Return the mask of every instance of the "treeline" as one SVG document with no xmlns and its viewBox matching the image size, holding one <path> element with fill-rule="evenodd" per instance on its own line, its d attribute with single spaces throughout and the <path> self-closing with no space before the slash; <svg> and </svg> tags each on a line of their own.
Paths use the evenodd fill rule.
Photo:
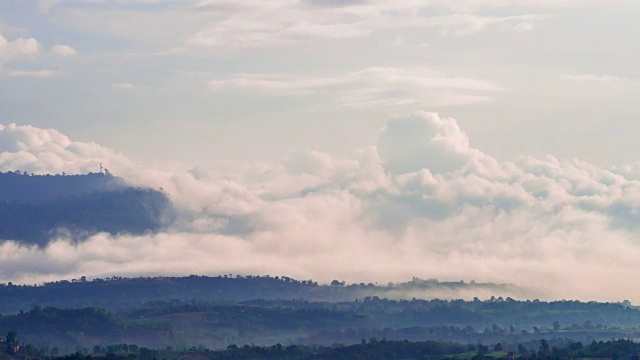
<svg viewBox="0 0 640 360">
<path fill-rule="evenodd" d="M 505 333 L 512 332 L 509 326 L 526 327 L 527 331 L 554 330 L 581 330 L 608 329 L 614 327 L 637 328 L 640 324 L 640 311 L 627 302 L 617 303 L 584 302 L 567 300 L 547 302 L 535 300 L 518 301 L 511 298 L 493 297 L 487 300 L 475 299 L 471 301 L 459 300 L 401 300 L 385 299 L 385 295 L 410 286 L 413 282 L 383 286 L 342 286 L 320 285 L 312 280 L 298 280 L 284 276 L 245 276 L 229 274 L 215 277 L 202 276 L 138 278 L 115 277 L 89 280 L 84 278 L 45 283 L 39 286 L 0 284 L 0 312 L 9 313 L 31 308 L 36 305 L 47 307 L 98 307 L 112 310 L 136 308 L 150 315 L 158 316 L 173 312 L 195 312 L 184 308 L 188 302 L 190 306 L 221 302 L 249 302 L 258 307 L 282 306 L 291 307 L 312 307 L 308 302 L 326 302 L 340 310 L 355 312 L 396 326 L 431 325 L 469 325 L 481 329 L 486 326 L 499 325 Z M 256 299 L 271 301 L 263 303 Z M 178 304 L 169 301 L 177 299 Z M 288 302 L 284 300 L 304 300 Z"/>
<path fill-rule="evenodd" d="M 30 174 L 17 170 L 13 172 L 0 172 L 0 201 L 25 203 L 44 202 L 56 200 L 64 197 L 85 194 L 90 194 L 94 192 L 100 192 L 121 190 L 128 187 L 124 181 L 120 178 L 107 173 L 92 173 L 76 175 L 58 174 L 46 174 L 40 175 Z"/>
<path fill-rule="evenodd" d="M 37 348 L 55 348 L 61 352 L 66 353 L 103 343 L 115 343 L 124 341 L 133 342 L 146 346 L 157 347 L 177 345 L 174 336 L 174 330 L 171 324 L 159 320 L 151 323 L 139 322 L 127 322 L 102 309 L 90 308 L 78 309 L 42 308 L 37 306 L 29 311 L 9 316 L 0 316 L 0 329 L 12 329 L 18 333 L 22 342 L 30 344 Z"/>
<path fill-rule="evenodd" d="M 206 301 L 188 300 L 153 301 L 136 306 L 110 311 L 94 308 L 68 309 L 35 306 L 30 310 L 11 315 L 0 316 L 0 329 L 16 329 L 29 342 L 37 346 L 49 346 L 54 343 L 64 347 L 64 351 L 116 342 L 128 342 L 157 347 L 180 347 L 201 346 L 219 348 L 234 344 L 298 344 L 307 345 L 356 344 L 363 338 L 385 338 L 389 340 L 477 342 L 490 343 L 523 343 L 541 338 L 565 338 L 585 342 L 623 337 L 639 337 L 640 331 L 636 326 L 615 325 L 615 321 L 629 323 L 640 318 L 637 309 L 618 304 L 567 302 L 468 301 L 420 300 L 391 300 L 376 298 L 366 298 L 361 300 L 346 302 L 312 302 L 301 300 Z M 571 319 L 574 323 L 564 327 L 557 318 Z M 606 324 L 596 323 L 596 319 L 606 319 Z"/>
<path fill-rule="evenodd" d="M 460 359 L 487 360 L 508 358 L 526 360 L 554 360 L 584 358 L 601 358 L 639 360 L 640 344 L 632 341 L 623 339 L 593 342 L 585 346 L 579 342 L 567 342 L 561 346 L 556 346 L 543 339 L 535 342 L 535 347 L 528 349 L 520 344 L 513 349 L 497 344 L 490 346 L 479 344 L 466 345 L 448 342 L 420 341 L 422 342 L 397 341 L 373 339 L 362 339 L 361 343 L 347 346 L 337 344 L 332 346 L 306 346 L 296 345 L 284 346 L 280 344 L 269 346 L 246 345 L 242 346 L 231 345 L 222 350 L 212 350 L 200 347 L 181 350 L 170 348 L 160 349 L 151 349 L 128 344 L 123 344 L 104 347 L 96 347 L 91 353 L 87 350 L 56 358 L 62 360 L 163 360 L 174 359 L 195 360 L 199 359 L 224 360 L 264 359 L 281 360 L 352 360 L 365 359 L 369 360 L 424 359 L 436 360 L 441 359 Z M 50 358 L 56 355 L 28 346 L 14 355 L 18 358 Z"/>
<path fill-rule="evenodd" d="M 330 302 L 312 302 L 300 300 L 252 300 L 240 302 L 206 301 L 193 299 L 189 300 L 152 301 L 120 312 L 133 317 L 143 316 L 150 317 L 178 313 L 201 312 L 218 312 L 222 309 L 240 308 L 245 312 L 250 313 L 252 309 L 300 311 L 330 311 L 343 314 L 344 320 L 357 325 L 358 318 L 363 321 L 362 325 L 377 325 L 392 324 L 396 326 L 435 325 L 453 325 L 465 327 L 475 327 L 474 332 L 491 332 L 499 334 L 528 333 L 538 333 L 542 331 L 601 330 L 620 328 L 630 328 L 637 329 L 640 324 L 640 309 L 619 303 L 582 302 L 578 301 L 519 301 L 477 300 L 471 301 L 459 300 L 422 300 L 418 299 L 406 300 L 385 299 L 374 296 L 352 301 Z"/>
<path fill-rule="evenodd" d="M 631 336 L 636 337 L 639 331 L 633 321 L 640 320 L 638 310 L 621 304 L 587 303 L 568 301 L 549 302 L 529 301 L 524 302 L 491 300 L 484 301 L 404 300 L 400 301 L 368 297 L 358 301 L 333 303 L 290 300 L 258 300 L 236 303 L 184 301 L 154 302 L 119 313 L 123 317 L 134 319 L 141 317 L 148 319 L 170 319 L 177 330 L 184 330 L 185 338 L 191 338 L 189 332 L 205 333 L 217 339 L 225 339 L 228 343 L 216 343 L 215 346 L 227 346 L 229 342 L 244 343 L 267 343 L 278 341 L 289 344 L 324 344 L 341 343 L 350 344 L 358 342 L 363 338 L 386 338 L 392 340 L 451 340 L 465 343 L 481 340 L 485 342 L 524 342 L 543 337 L 565 337 L 580 341 L 597 340 Z M 557 318 L 571 320 L 562 325 Z M 605 325 L 596 322 L 605 318 Z M 206 337 L 198 340 L 206 341 Z"/>
<path fill-rule="evenodd" d="M 257 299 L 299 299 L 311 301 L 349 301 L 373 296 L 402 298 L 406 294 L 412 296 L 427 289 L 437 292 L 455 287 L 461 288 L 467 286 L 469 290 L 480 289 L 486 291 L 493 290 L 497 292 L 505 291 L 507 285 L 439 282 L 432 280 L 424 281 L 417 279 L 404 283 L 383 286 L 372 284 L 346 284 L 322 286 L 312 280 L 299 280 L 284 276 L 274 276 L 266 275 L 248 276 L 228 274 L 214 277 L 192 275 L 187 277 L 124 278 L 118 277 L 89 280 L 75 279 L 50 282 L 35 286 L 23 285 L 19 286 L 0 283 L 0 312 L 13 312 L 30 308 L 35 305 L 48 306 L 84 307 L 91 306 L 112 309 L 135 306 L 153 300 L 190 299 L 229 301 L 245 301 Z"/>
<path fill-rule="evenodd" d="M 331 298 L 334 294 L 333 290 L 326 293 L 313 280 L 297 280 L 287 277 L 256 276 L 232 277 L 227 275 L 215 277 L 193 276 L 184 277 L 123 278 L 117 277 L 90 280 L 82 279 L 65 280 L 45 283 L 37 286 L 27 285 L 0 284 L 0 312 L 15 312 L 38 305 L 43 306 L 72 307 L 76 308 L 93 306 L 108 309 L 119 309 L 142 305 L 147 301 L 176 299 L 187 300 L 195 299 L 206 300 L 239 301 L 262 298 L 269 299 L 287 298 L 292 299 L 320 299 L 324 296 Z"/>
</svg>

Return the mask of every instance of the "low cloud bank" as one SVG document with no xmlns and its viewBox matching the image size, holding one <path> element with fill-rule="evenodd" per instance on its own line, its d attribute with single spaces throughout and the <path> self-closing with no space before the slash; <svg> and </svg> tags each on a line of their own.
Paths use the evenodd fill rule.
<svg viewBox="0 0 640 360">
<path fill-rule="evenodd" d="M 140 236 L 97 234 L 76 245 L 64 238 L 56 239 L 43 248 L 29 247 L 10 241 L 0 244 L 0 280 L 27 283 L 82 276 L 97 277 L 116 275 L 260 274 L 283 275 L 325 282 L 340 278 L 348 283 L 405 281 L 414 276 L 452 280 L 511 283 L 527 288 L 533 298 L 572 298 L 619 301 L 625 298 L 640 303 L 640 287 L 632 279 L 640 270 L 640 165 L 634 164 L 609 170 L 579 160 L 563 161 L 550 156 L 540 159 L 525 157 L 513 162 L 500 162 L 472 146 L 454 119 L 423 111 L 390 121 L 374 147 L 363 149 L 347 159 L 313 151 L 299 152 L 279 163 L 223 164 L 213 169 L 150 169 L 135 165 L 124 156 L 97 144 L 76 142 L 55 130 L 13 125 L 0 126 L 0 171 L 17 170 L 39 173 L 76 173 L 94 171 L 101 162 L 116 174 L 135 184 L 165 189 L 182 213 L 170 232 Z"/>
</svg>

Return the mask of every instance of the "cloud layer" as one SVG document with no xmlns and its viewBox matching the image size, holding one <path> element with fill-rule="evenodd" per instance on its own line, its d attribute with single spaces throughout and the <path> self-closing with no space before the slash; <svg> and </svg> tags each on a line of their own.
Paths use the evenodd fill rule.
<svg viewBox="0 0 640 360">
<path fill-rule="evenodd" d="M 414 1 L 405 1 L 401 2 L 384 0 L 366 1 L 331 1 L 295 0 L 252 1 L 203 0 L 194 5 L 192 10 L 217 16 L 222 19 L 192 35 L 187 42 L 187 48 L 238 48 L 276 46 L 298 44 L 311 38 L 324 39 L 347 39 L 365 37 L 377 31 L 392 31 L 400 29 L 435 29 L 443 35 L 461 36 L 477 33 L 492 27 L 501 30 L 522 32 L 532 30 L 535 23 L 549 17 L 541 14 L 529 14 L 509 16 L 482 16 L 477 14 L 484 8 L 500 7 L 505 4 L 489 3 L 464 6 L 464 2 Z"/>
<path fill-rule="evenodd" d="M 500 162 L 475 148 L 455 120 L 432 113 L 420 112 L 390 121 L 380 134 L 378 143 L 345 159 L 314 151 L 298 152 L 279 163 L 222 164 L 211 169 L 149 168 L 137 166 L 122 155 L 96 144 L 73 141 L 56 130 L 14 125 L 0 125 L 0 171 L 17 170 L 32 172 L 70 173 L 96 171 L 100 163 L 134 184 L 165 188 L 182 212 L 173 229 L 165 233 L 140 236 L 98 234 L 76 245 L 61 237 L 44 248 L 25 247 L 10 241 L 0 244 L 0 280 L 32 283 L 61 277 L 163 274 L 208 274 L 231 273 L 284 275 L 327 282 L 335 278 L 351 282 L 402 281 L 414 277 L 503 282 L 529 287 L 532 295 L 542 297 L 640 301 L 640 286 L 628 280 L 640 270 L 640 235 L 640 165 L 634 164 L 614 169 L 604 169 L 582 161 L 524 157 L 514 162 Z"/>
<path fill-rule="evenodd" d="M 108 34 L 128 40 L 144 41 L 162 47 L 168 46 L 174 52 L 206 52 L 221 49 L 260 49 L 304 44 L 310 40 L 326 41 L 347 40 L 369 37 L 377 33 L 394 32 L 410 29 L 433 32 L 441 36 L 467 36 L 489 30 L 519 32 L 532 31 L 537 24 L 550 17 L 542 12 L 559 1 L 519 2 L 487 1 L 482 2 L 456 1 L 411 1 L 373 0 L 369 1 L 257 0 L 112 1 L 40 0 L 39 10 L 51 16 L 63 14 L 77 27 Z M 153 10 L 154 17 L 144 12 L 148 9 Z"/>
<path fill-rule="evenodd" d="M 319 94 L 336 102 L 338 106 L 345 108 L 357 108 L 362 109 L 374 107 L 415 105 L 422 106 L 428 104 L 433 106 L 469 104 L 488 100 L 487 93 L 502 90 L 499 86 L 486 81 L 467 78 L 457 78 L 445 77 L 430 69 L 424 68 L 405 69 L 388 67 L 374 67 L 338 76 L 312 77 L 295 77 L 282 74 L 243 74 L 224 80 L 213 80 L 209 82 L 209 89 L 214 92 L 223 91 L 250 91 L 264 93 L 273 96 L 302 96 L 310 94 Z"/>
</svg>

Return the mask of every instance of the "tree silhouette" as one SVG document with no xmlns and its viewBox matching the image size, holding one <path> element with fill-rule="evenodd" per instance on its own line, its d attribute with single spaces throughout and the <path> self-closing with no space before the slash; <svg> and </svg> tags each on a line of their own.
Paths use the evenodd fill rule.
<svg viewBox="0 0 640 360">
<path fill-rule="evenodd" d="M 15 343 L 17 340 L 17 332 L 14 330 L 10 330 L 6 336 L 6 341 L 8 345 Z"/>
</svg>

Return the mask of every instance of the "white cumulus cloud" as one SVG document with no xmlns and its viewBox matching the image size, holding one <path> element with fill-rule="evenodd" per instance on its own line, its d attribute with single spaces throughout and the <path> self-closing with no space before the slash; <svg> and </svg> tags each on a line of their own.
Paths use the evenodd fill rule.
<svg viewBox="0 0 640 360">
<path fill-rule="evenodd" d="M 40 46 L 37 40 L 33 38 L 20 38 L 10 41 L 0 34 L 0 65 L 4 62 L 12 61 L 27 57 L 31 57 L 39 53 Z"/>
<path fill-rule="evenodd" d="M 66 45 L 54 45 L 51 50 L 52 53 L 57 56 L 65 57 L 77 55 L 77 50 L 70 46 Z"/>
<path fill-rule="evenodd" d="M 40 43 L 34 38 L 20 38 L 13 40 L 7 40 L 0 32 L 0 75 L 6 75 L 14 77 L 49 78 L 60 76 L 62 72 L 56 70 L 44 69 L 19 69 L 7 66 L 10 62 L 13 65 L 24 60 L 36 58 L 40 53 L 41 47 Z M 75 50 L 69 46 L 57 45 L 52 48 L 52 54 L 60 56 L 69 56 L 75 54 Z"/>
<path fill-rule="evenodd" d="M 31 173 L 80 173 L 95 172 L 101 162 L 109 160 L 109 166 L 118 170 L 132 166 L 131 162 L 122 155 L 93 143 L 76 142 L 72 141 L 65 135 L 53 129 L 43 129 L 30 126 L 22 126 L 14 124 L 0 125 L 0 171 L 22 170 Z"/>
</svg>

